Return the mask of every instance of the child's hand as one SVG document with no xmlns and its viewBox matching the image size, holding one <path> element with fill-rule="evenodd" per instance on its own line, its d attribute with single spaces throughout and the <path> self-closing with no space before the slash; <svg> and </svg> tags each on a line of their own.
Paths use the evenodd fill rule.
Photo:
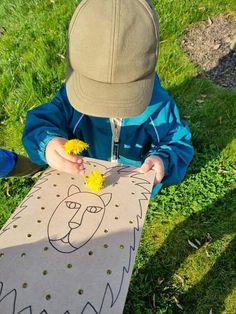
<svg viewBox="0 0 236 314">
<path fill-rule="evenodd" d="M 45 157 L 49 166 L 60 171 L 66 172 L 71 174 L 76 175 L 84 174 L 84 170 L 83 159 L 80 157 L 74 154 L 67 154 L 64 150 L 63 146 L 67 139 L 66 139 L 58 137 L 53 139 L 47 144 L 45 153 Z"/>
<path fill-rule="evenodd" d="M 149 156 L 145 161 L 141 167 L 136 170 L 141 173 L 145 173 L 149 171 L 149 170 L 153 170 L 157 173 L 156 174 L 154 181 L 154 184 L 160 183 L 162 180 L 164 176 L 164 166 L 163 162 L 161 158 L 156 156 Z"/>
</svg>

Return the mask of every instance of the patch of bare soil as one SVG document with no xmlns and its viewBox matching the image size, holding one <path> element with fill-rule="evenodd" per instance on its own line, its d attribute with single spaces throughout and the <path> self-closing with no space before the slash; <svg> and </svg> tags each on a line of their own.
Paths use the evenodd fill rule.
<svg viewBox="0 0 236 314">
<path fill-rule="evenodd" d="M 201 67 L 203 71 L 200 75 L 204 76 L 212 80 L 218 85 L 225 87 L 236 87 L 236 51 L 232 51 L 232 43 L 233 39 L 236 34 L 236 17 L 231 15 L 221 15 L 210 18 L 206 21 L 197 23 L 186 30 L 182 39 L 182 49 L 186 52 L 193 63 Z"/>
</svg>

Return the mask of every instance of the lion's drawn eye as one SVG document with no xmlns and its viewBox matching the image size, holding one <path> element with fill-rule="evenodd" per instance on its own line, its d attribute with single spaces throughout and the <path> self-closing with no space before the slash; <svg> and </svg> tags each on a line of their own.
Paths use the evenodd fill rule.
<svg viewBox="0 0 236 314">
<path fill-rule="evenodd" d="M 67 201 L 65 202 L 67 207 L 71 209 L 80 209 L 81 205 L 81 204 L 75 202 L 69 201 Z"/>
<path fill-rule="evenodd" d="M 92 213 L 97 213 L 101 211 L 102 209 L 102 207 L 94 206 L 89 206 L 85 209 L 89 212 Z"/>
</svg>

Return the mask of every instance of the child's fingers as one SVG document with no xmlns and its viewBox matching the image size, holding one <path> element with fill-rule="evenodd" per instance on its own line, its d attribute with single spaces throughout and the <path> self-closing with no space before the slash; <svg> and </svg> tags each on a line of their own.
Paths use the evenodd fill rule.
<svg viewBox="0 0 236 314">
<path fill-rule="evenodd" d="M 63 158 L 74 163 L 82 164 L 83 163 L 83 159 L 80 157 L 74 154 L 69 154 L 64 151 L 63 145 L 58 145 L 56 149 L 57 153 Z"/>
<path fill-rule="evenodd" d="M 152 169 L 153 165 L 153 163 L 151 159 L 147 158 L 140 168 L 140 172 L 143 173 L 145 173 Z"/>
<path fill-rule="evenodd" d="M 153 163 L 151 159 L 147 158 L 141 167 L 136 170 L 141 173 L 145 173 L 152 169 L 153 165 Z"/>
<path fill-rule="evenodd" d="M 152 169 L 153 170 L 155 171 L 155 175 L 154 184 L 160 183 L 162 180 L 164 176 L 164 166 L 163 162 L 160 158 L 155 156 L 152 156 L 147 158 L 141 167 L 136 170 L 137 171 L 141 173 L 145 173 Z"/>
<path fill-rule="evenodd" d="M 84 168 L 83 164 L 80 164 L 76 162 L 73 162 L 62 157 L 56 150 L 53 159 L 53 163 L 51 166 L 56 169 L 61 171 L 76 175 L 79 175 L 84 174 Z"/>
</svg>

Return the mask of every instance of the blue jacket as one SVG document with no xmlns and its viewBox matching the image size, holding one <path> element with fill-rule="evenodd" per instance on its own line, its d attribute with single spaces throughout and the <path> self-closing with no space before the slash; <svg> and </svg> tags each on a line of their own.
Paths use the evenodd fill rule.
<svg viewBox="0 0 236 314">
<path fill-rule="evenodd" d="M 12 171 L 15 166 L 17 159 L 17 155 L 14 153 L 10 151 L 2 149 L 0 149 L 0 178 L 4 178 L 6 176 Z"/>
<path fill-rule="evenodd" d="M 174 101 L 161 86 L 157 75 L 154 84 L 152 99 L 144 112 L 136 117 L 122 119 L 119 142 L 119 163 L 137 166 L 141 165 L 148 155 L 155 155 L 161 157 L 164 163 L 165 171 L 165 176 L 162 183 L 167 184 L 175 184 L 181 181 L 193 156 L 193 148 L 190 142 L 191 136 L 188 126 L 180 120 L 179 111 Z M 47 143 L 55 137 L 62 137 L 68 139 L 77 138 L 84 141 L 89 144 L 89 149 L 82 155 L 103 160 L 111 160 L 112 142 L 112 133 L 110 119 L 88 116 L 76 111 L 71 105 L 68 99 L 65 85 L 63 85 L 51 102 L 42 105 L 28 112 L 23 137 L 23 143 L 32 161 L 37 164 L 42 165 L 47 164 L 44 153 Z M 153 195 L 157 194 L 161 187 L 161 184 L 154 186 Z"/>
</svg>

